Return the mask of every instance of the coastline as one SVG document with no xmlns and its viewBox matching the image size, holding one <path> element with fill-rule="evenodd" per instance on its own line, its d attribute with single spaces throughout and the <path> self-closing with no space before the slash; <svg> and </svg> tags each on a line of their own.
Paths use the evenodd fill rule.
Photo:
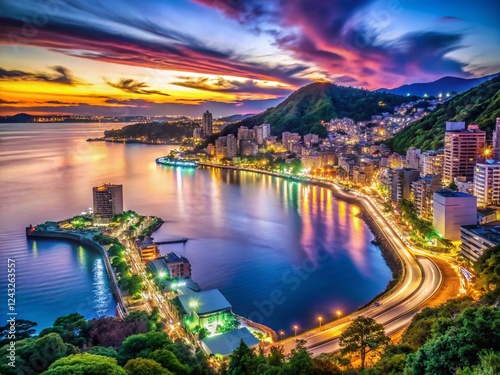
<svg viewBox="0 0 500 375">
<path fill-rule="evenodd" d="M 95 138 L 89 138 L 88 137 L 87 142 L 105 142 L 112 143 L 133 144 L 139 144 L 156 145 L 160 146 L 171 145 L 181 145 L 181 143 L 169 142 L 158 143 L 158 142 L 140 140 L 132 139 L 117 139 Z"/>
<path fill-rule="evenodd" d="M 400 283 L 403 278 L 404 272 L 403 262 L 398 253 L 392 246 L 378 226 L 368 210 L 365 208 L 365 203 L 358 198 L 346 196 L 345 194 L 341 194 L 328 183 L 317 181 L 311 181 L 305 180 L 299 177 L 295 177 L 284 175 L 274 172 L 255 169 L 230 166 L 199 162 L 199 166 L 258 173 L 275 177 L 283 178 L 288 180 L 297 181 L 306 184 L 322 187 L 330 190 L 335 198 L 339 199 L 351 204 L 355 204 L 363 208 L 359 216 L 368 226 L 370 230 L 374 235 L 379 247 L 385 262 L 391 271 L 392 275 L 392 279 L 383 291 L 374 297 L 364 305 L 359 307 L 356 311 L 363 309 L 378 299 L 391 293 Z"/>
<path fill-rule="evenodd" d="M 59 239 L 74 242 L 88 246 L 98 251 L 104 259 L 105 266 L 113 295 L 117 301 L 116 312 L 118 317 L 123 317 L 128 314 L 125 306 L 121 292 L 118 286 L 118 283 L 110 262 L 108 254 L 105 248 L 98 243 L 82 235 L 66 232 L 44 231 L 37 231 L 35 230 L 31 231 L 29 226 L 26 230 L 26 237 L 29 239 Z"/>
</svg>

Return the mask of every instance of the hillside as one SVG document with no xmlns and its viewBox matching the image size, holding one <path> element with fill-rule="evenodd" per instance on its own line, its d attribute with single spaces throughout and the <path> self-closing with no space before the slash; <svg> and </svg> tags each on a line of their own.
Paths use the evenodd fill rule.
<svg viewBox="0 0 500 375">
<path fill-rule="evenodd" d="M 463 93 L 458 95 L 445 103 L 435 111 L 414 123 L 386 142 L 391 149 L 399 153 L 405 153 L 410 146 L 420 147 L 422 150 L 437 149 L 443 146 L 445 126 L 446 121 L 464 121 L 468 124 L 477 124 L 490 135 L 495 125 L 495 119 L 500 116 L 500 75 Z"/>
<path fill-rule="evenodd" d="M 225 128 L 221 135 L 235 134 L 239 126 L 252 127 L 266 122 L 271 124 L 271 133 L 278 136 L 284 131 L 297 132 L 301 134 L 315 133 L 326 137 L 326 129 L 320 122 L 336 118 L 348 117 L 358 121 L 370 120 L 372 115 L 376 115 L 385 112 L 392 112 L 394 107 L 416 99 L 415 97 L 406 97 L 378 92 L 373 92 L 356 88 L 346 87 L 324 82 L 316 82 L 303 87 L 293 93 L 279 105 L 268 109 L 264 112 L 231 125 Z"/>
<path fill-rule="evenodd" d="M 141 123 L 125 126 L 120 129 L 104 130 L 104 137 L 108 138 L 131 139 L 135 139 L 144 138 L 150 141 L 173 139 L 182 139 L 182 137 L 188 137 L 192 136 L 194 124 L 166 123 L 161 123 L 156 122 L 152 123 Z"/>
<path fill-rule="evenodd" d="M 426 95 L 438 97 L 440 93 L 444 95 L 447 93 L 462 93 L 491 79 L 499 74 L 494 74 L 478 78 L 467 79 L 448 76 L 432 82 L 408 84 L 392 89 L 380 89 L 376 91 L 402 95 L 406 95 L 410 92 L 410 95 L 422 96 Z"/>
</svg>

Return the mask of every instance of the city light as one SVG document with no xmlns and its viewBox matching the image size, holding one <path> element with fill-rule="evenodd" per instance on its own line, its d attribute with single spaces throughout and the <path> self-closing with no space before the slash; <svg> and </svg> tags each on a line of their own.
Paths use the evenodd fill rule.
<svg viewBox="0 0 500 375">
<path fill-rule="evenodd" d="M 294 336 L 298 336 L 297 335 L 298 326 L 296 325 L 293 326 L 294 332 Z"/>
<path fill-rule="evenodd" d="M 342 314 L 343 313 L 339 310 L 337 310 L 336 313 L 338 319 L 340 319 L 340 318 Z"/>
<path fill-rule="evenodd" d="M 323 318 L 324 317 L 320 316 L 318 318 L 319 325 L 319 329 L 321 330 Z"/>
</svg>

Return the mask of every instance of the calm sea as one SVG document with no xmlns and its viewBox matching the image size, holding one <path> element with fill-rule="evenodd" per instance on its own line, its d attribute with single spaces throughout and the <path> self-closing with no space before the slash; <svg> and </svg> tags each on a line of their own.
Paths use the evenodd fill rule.
<svg viewBox="0 0 500 375">
<path fill-rule="evenodd" d="M 276 330 L 290 331 L 293 323 L 304 329 L 314 327 L 320 314 L 326 321 L 333 319 L 336 309 L 347 313 L 364 304 L 385 288 L 392 276 L 378 248 L 369 243 L 374 237 L 364 222 L 357 217 L 359 207 L 335 199 L 328 190 L 259 174 L 206 168 L 192 170 L 158 166 L 153 160 L 168 153 L 172 146 L 128 145 L 85 141 L 90 137 L 100 136 L 104 129 L 117 128 L 124 124 L 0 124 L 0 266 L 6 271 L 8 258 L 15 259 L 17 267 L 17 317 L 39 322 L 39 329 L 51 325 L 57 316 L 77 311 L 89 318 L 105 314 L 114 314 L 115 301 L 111 293 L 101 257 L 94 251 L 71 243 L 56 241 L 26 241 L 23 227 L 48 220 L 62 220 L 85 210 L 92 205 L 92 187 L 102 183 L 115 183 L 124 185 L 124 206 L 141 214 L 158 216 L 167 221 L 154 236 L 157 240 L 175 237 L 189 237 L 187 245 L 162 245 L 162 253 L 173 251 L 188 258 L 192 265 L 193 278 L 204 290 L 219 288 L 232 305 L 234 312 L 270 326 Z M 7 313 L 6 276 L 1 276 L 0 317 Z"/>
</svg>

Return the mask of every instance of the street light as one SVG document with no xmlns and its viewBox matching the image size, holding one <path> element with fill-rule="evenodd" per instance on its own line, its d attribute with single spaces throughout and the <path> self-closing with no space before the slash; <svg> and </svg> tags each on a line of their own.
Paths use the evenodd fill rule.
<svg viewBox="0 0 500 375">
<path fill-rule="evenodd" d="M 320 316 L 318 318 L 319 326 L 319 328 L 321 331 L 321 327 L 323 318 L 324 317 Z"/>
<path fill-rule="evenodd" d="M 293 326 L 294 332 L 294 336 L 297 336 L 297 332 L 298 326 L 296 325 Z"/>
<path fill-rule="evenodd" d="M 284 332 L 285 331 L 281 330 L 279 332 L 281 339 L 285 338 L 284 337 Z"/>
<path fill-rule="evenodd" d="M 336 311 L 336 312 L 338 319 L 340 319 L 342 312 L 339 310 Z"/>
</svg>

